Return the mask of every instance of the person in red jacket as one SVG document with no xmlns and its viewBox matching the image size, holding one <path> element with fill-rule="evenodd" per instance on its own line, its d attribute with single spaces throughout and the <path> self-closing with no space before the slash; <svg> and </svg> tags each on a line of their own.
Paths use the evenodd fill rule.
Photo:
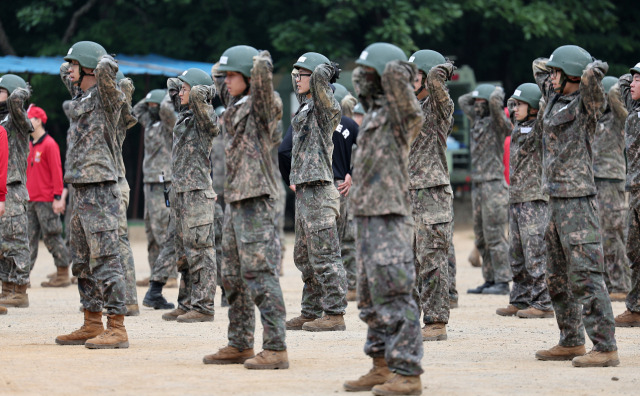
<svg viewBox="0 0 640 396">
<path fill-rule="evenodd" d="M 69 270 L 70 256 L 62 237 L 62 224 L 60 216 L 65 210 L 65 202 L 62 197 L 63 189 L 62 169 L 59 146 L 55 141 L 44 129 L 47 119 L 47 115 L 43 109 L 32 104 L 28 110 L 27 114 L 33 126 L 27 162 L 27 188 L 29 195 L 28 209 L 30 257 L 32 270 L 37 257 L 39 240 L 42 233 L 45 245 L 53 257 L 56 268 L 56 276 L 50 280 L 40 284 L 44 287 L 65 287 L 70 285 Z"/>
<path fill-rule="evenodd" d="M 6 130 L 0 125 L 0 218 L 4 215 L 5 211 L 5 202 L 7 191 L 6 183 L 7 177 L 8 155 L 8 142 Z M 8 310 L 4 307 L 0 306 L 0 315 L 7 314 Z M 1 219 L 0 222 L 1 225 Z"/>
</svg>

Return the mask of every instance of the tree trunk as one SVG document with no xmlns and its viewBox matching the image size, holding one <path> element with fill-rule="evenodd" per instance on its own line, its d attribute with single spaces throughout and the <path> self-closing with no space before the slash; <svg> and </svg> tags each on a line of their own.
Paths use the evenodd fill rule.
<svg viewBox="0 0 640 396">
<path fill-rule="evenodd" d="M 77 27 L 78 20 L 94 6 L 97 2 L 97 0 L 88 0 L 85 4 L 76 11 L 73 15 L 66 30 L 62 39 L 62 43 L 68 43 L 71 38 L 75 32 Z"/>
<path fill-rule="evenodd" d="M 16 53 L 9 40 L 9 39 L 6 34 L 1 21 L 0 22 L 0 48 L 5 55 L 16 55 Z"/>
</svg>

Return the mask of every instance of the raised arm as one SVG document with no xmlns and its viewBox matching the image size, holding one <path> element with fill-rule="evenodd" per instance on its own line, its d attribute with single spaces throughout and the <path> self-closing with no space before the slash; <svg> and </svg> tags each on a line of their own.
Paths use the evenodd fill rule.
<svg viewBox="0 0 640 396">
<path fill-rule="evenodd" d="M 29 90 L 24 88 L 16 88 L 9 97 L 7 103 L 10 116 L 12 123 L 15 125 L 19 132 L 25 135 L 29 134 L 33 131 L 33 127 L 27 115 L 26 106 L 25 106 L 31 95 Z"/>
<path fill-rule="evenodd" d="M 446 82 L 452 75 L 456 68 L 451 62 L 447 61 L 446 63 L 433 67 L 429 72 L 427 76 L 427 88 L 439 120 L 448 120 L 453 116 L 454 108 L 454 104 L 450 97 Z"/>
<path fill-rule="evenodd" d="M 192 87 L 189 97 L 189 105 L 194 114 L 194 117 L 198 131 L 214 136 L 214 137 L 218 135 L 220 131 L 218 125 L 217 116 L 213 107 L 210 103 L 215 95 L 215 86 L 195 85 L 197 86 Z"/>
<path fill-rule="evenodd" d="M 125 103 L 122 108 L 122 116 L 127 129 L 131 128 L 138 123 L 138 119 L 134 114 L 131 104 L 132 100 L 132 96 L 135 89 L 133 82 L 130 78 L 125 78 L 118 82 L 117 84 L 119 88 L 125 95 Z"/>
<path fill-rule="evenodd" d="M 391 122 L 396 125 L 405 133 L 404 137 L 409 145 L 411 144 L 420 131 L 423 122 L 422 111 L 419 103 L 415 95 L 412 83 L 417 72 L 415 64 L 398 60 L 389 62 L 386 66 L 381 79 L 382 85 L 389 107 L 389 113 Z"/>
<path fill-rule="evenodd" d="M 475 115 L 474 106 L 475 99 L 471 92 L 463 95 L 458 98 L 458 103 L 463 112 L 471 122 L 475 119 Z"/>
<path fill-rule="evenodd" d="M 489 106 L 492 122 L 495 128 L 495 132 L 502 141 L 509 135 L 513 127 L 510 121 L 507 117 L 504 111 L 504 98 L 505 94 L 503 88 L 498 86 L 494 90 L 490 96 Z"/>
<path fill-rule="evenodd" d="M 152 119 L 150 118 L 148 110 L 149 110 L 148 104 L 145 97 L 133 106 L 133 114 L 138 120 L 141 125 L 146 128 L 152 123 Z"/>
<path fill-rule="evenodd" d="M 72 98 L 76 96 L 77 92 L 77 88 L 70 79 L 69 76 L 69 71 L 71 66 L 69 62 L 64 62 L 60 67 L 60 76 L 63 83 L 68 90 Z"/>
<path fill-rule="evenodd" d="M 272 76 L 273 67 L 271 57 L 268 51 L 261 51 L 258 55 L 253 58 L 253 67 L 251 71 L 251 88 L 250 90 L 253 115 L 261 130 L 268 132 L 270 136 L 273 136 L 277 123 L 282 117 L 282 102 L 278 108 L 273 87 Z"/>
<path fill-rule="evenodd" d="M 539 58 L 534 60 L 532 64 L 533 74 L 535 80 L 541 91 L 543 98 L 548 102 L 551 94 L 554 93 L 553 86 L 551 80 L 551 72 L 547 65 L 549 58 Z"/>
<path fill-rule="evenodd" d="M 334 72 L 332 66 L 325 64 L 320 64 L 314 70 L 310 78 L 310 91 L 312 96 L 314 109 L 313 110 L 319 125 L 324 132 L 332 135 L 340 122 L 341 116 L 341 110 L 340 105 L 335 98 L 329 82 Z"/>
<path fill-rule="evenodd" d="M 608 64 L 599 60 L 596 60 L 589 64 L 588 64 L 582 75 L 580 83 L 580 92 L 583 106 L 591 116 L 597 117 L 604 111 L 606 104 L 604 89 L 601 81 L 608 70 Z"/>
<path fill-rule="evenodd" d="M 219 62 L 218 62 L 212 66 L 211 75 L 217 90 L 217 94 L 218 94 L 224 107 L 228 107 L 231 103 L 232 98 L 231 98 L 230 94 L 227 89 L 225 81 L 224 81 L 226 77 L 226 73 L 222 72 L 218 72 Z"/>
<path fill-rule="evenodd" d="M 97 83 L 98 90 L 104 110 L 114 117 L 116 121 L 120 114 L 122 107 L 126 100 L 125 94 L 119 90 L 116 81 L 116 74 L 118 70 L 118 66 L 114 59 L 109 55 L 103 55 L 100 59 L 94 71 Z"/>
<path fill-rule="evenodd" d="M 168 96 L 175 112 L 178 112 L 180 109 L 180 104 L 181 102 L 179 96 L 179 92 L 181 88 L 182 83 L 180 79 L 174 77 L 172 78 L 168 78 L 167 81 Z"/>
<path fill-rule="evenodd" d="M 166 127 L 168 127 L 168 131 L 172 131 L 177 121 L 177 115 L 169 93 L 167 93 L 163 99 L 160 105 L 159 115 L 160 119 Z"/>
<path fill-rule="evenodd" d="M 628 117 L 628 112 L 622 100 L 620 92 L 619 84 L 617 83 L 608 91 L 608 99 L 610 107 L 614 115 L 617 119 L 624 120 Z"/>
</svg>

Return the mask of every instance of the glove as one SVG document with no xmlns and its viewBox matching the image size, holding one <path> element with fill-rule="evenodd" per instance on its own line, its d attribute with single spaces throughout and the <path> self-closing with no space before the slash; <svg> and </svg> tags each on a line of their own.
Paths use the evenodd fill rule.
<svg viewBox="0 0 640 396">
<path fill-rule="evenodd" d="M 339 64 L 334 62 L 331 62 L 330 65 L 332 73 L 331 77 L 330 77 L 329 81 L 331 84 L 335 83 L 338 79 L 340 75 L 341 71 L 340 67 L 339 69 Z"/>
</svg>

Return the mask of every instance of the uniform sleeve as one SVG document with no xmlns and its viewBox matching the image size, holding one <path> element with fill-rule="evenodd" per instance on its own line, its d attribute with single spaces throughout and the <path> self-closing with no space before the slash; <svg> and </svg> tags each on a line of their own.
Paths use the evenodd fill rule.
<svg viewBox="0 0 640 396">
<path fill-rule="evenodd" d="M 499 139 L 502 141 L 509 135 L 513 127 L 510 121 L 507 117 L 504 111 L 504 91 L 502 87 L 496 87 L 490 96 L 489 105 L 492 123 L 495 131 Z"/>
<path fill-rule="evenodd" d="M 628 117 L 628 112 L 623 102 L 621 97 L 619 85 L 615 84 L 608 92 L 608 98 L 609 104 L 615 117 L 620 120 L 624 120 Z"/>
<path fill-rule="evenodd" d="M 548 102 L 551 94 L 554 93 L 553 86 L 551 80 L 550 70 L 547 66 L 548 58 L 539 58 L 534 60 L 532 65 L 533 73 L 534 78 L 541 91 L 543 98 Z"/>
<path fill-rule="evenodd" d="M 412 83 L 417 70 L 413 63 L 398 61 L 392 61 L 387 64 L 383 73 L 381 80 L 384 93 L 388 102 L 389 108 L 390 121 L 404 132 L 406 141 L 410 145 L 420 131 L 423 121 L 423 114 L 419 103 L 415 95 Z"/>
<path fill-rule="evenodd" d="M 271 133 L 271 139 L 273 146 L 271 147 L 278 147 L 283 139 L 282 132 L 283 132 L 281 119 L 283 111 L 283 104 L 279 94 L 275 95 L 274 107 L 273 111 L 277 117 L 272 120 L 269 126 Z"/>
<path fill-rule="evenodd" d="M 458 103 L 463 112 L 469 120 L 473 122 L 475 118 L 474 105 L 475 99 L 472 95 L 472 93 L 468 93 L 463 95 L 458 98 Z"/>
<path fill-rule="evenodd" d="M 251 73 L 251 87 L 252 111 L 260 129 L 268 132 L 272 138 L 278 122 L 282 117 L 282 104 L 280 100 L 280 106 L 277 105 L 273 86 L 273 82 L 271 57 L 268 51 L 261 51 L 253 60 L 253 67 Z"/>
<path fill-rule="evenodd" d="M 30 97 L 30 91 L 24 88 L 16 88 L 9 97 L 7 103 L 11 121 L 16 128 L 21 134 L 25 135 L 29 134 L 33 131 L 33 127 L 28 117 L 25 105 Z"/>
<path fill-rule="evenodd" d="M 190 108 L 194 113 L 194 117 L 198 131 L 216 137 L 220 132 L 217 121 L 217 116 L 210 102 L 212 94 L 211 89 L 215 94 L 215 87 L 211 86 L 197 85 L 192 88 L 189 97 L 189 102 Z"/>
<path fill-rule="evenodd" d="M 604 111 L 606 104 L 604 89 L 601 81 L 608 70 L 608 63 L 597 60 L 588 65 L 584 71 L 580 83 L 580 92 L 583 106 L 591 116 L 597 117 Z"/>
<path fill-rule="evenodd" d="M 50 175 L 53 186 L 53 195 L 62 195 L 63 187 L 63 177 L 61 161 L 60 151 L 59 147 L 55 141 L 51 137 L 51 144 L 47 144 L 47 153 L 46 157 L 48 168 L 50 169 L 51 175 Z"/>
<path fill-rule="evenodd" d="M 132 96 L 135 88 L 131 79 L 125 78 L 118 83 L 118 86 L 125 95 L 125 103 L 122 108 L 121 117 L 122 117 L 127 130 L 131 128 L 138 123 L 138 118 L 134 115 L 133 110 L 131 105 L 132 101 Z"/>
<path fill-rule="evenodd" d="M 94 71 L 97 83 L 97 86 L 103 108 L 110 116 L 116 126 L 119 118 L 122 107 L 126 100 L 126 96 L 118 87 L 116 81 L 116 74 L 118 70 L 118 66 L 114 59 L 109 55 L 103 55 L 100 59 Z"/>
<path fill-rule="evenodd" d="M 224 81 L 226 77 L 226 73 L 218 71 L 219 66 L 219 62 L 218 62 L 212 66 L 211 75 L 217 90 L 218 95 L 224 107 L 228 107 L 231 103 L 231 99 L 230 94 L 227 89 L 225 81 Z"/>
<path fill-rule="evenodd" d="M 64 62 L 60 67 L 60 76 L 63 83 L 68 90 L 72 98 L 76 96 L 77 92 L 77 88 L 70 79 L 69 76 L 69 70 L 71 66 L 69 62 Z"/>
<path fill-rule="evenodd" d="M 151 118 L 149 116 L 148 109 L 149 111 L 148 104 L 146 101 L 146 96 L 133 106 L 133 114 L 137 119 L 140 124 L 144 127 L 147 128 L 151 122 Z"/>
<path fill-rule="evenodd" d="M 333 72 L 331 67 L 326 64 L 320 64 L 314 70 L 310 78 L 310 90 L 313 102 L 313 110 L 321 130 L 331 136 L 339 124 L 341 117 L 341 109 L 339 104 L 334 95 L 329 82 Z"/>
<path fill-rule="evenodd" d="M 0 126 L 0 202 L 5 202 L 6 199 L 7 189 L 6 183 L 7 179 L 8 165 L 8 139 L 6 131 L 4 127 Z"/>
<path fill-rule="evenodd" d="M 628 112 L 634 111 L 636 109 L 640 106 L 640 102 L 632 99 L 630 91 L 630 87 L 633 77 L 631 74 L 625 74 L 619 78 L 618 83 L 621 98 Z"/>
<path fill-rule="evenodd" d="M 441 65 L 437 65 L 430 70 L 427 77 L 427 87 L 432 100 L 433 105 L 439 120 L 450 120 L 453 115 L 454 109 L 454 105 L 451 99 L 446 85 L 446 81 L 452 74 L 455 68 L 452 63 L 448 62 Z"/>
<path fill-rule="evenodd" d="M 180 105 L 181 101 L 179 97 L 179 92 L 181 88 L 182 83 L 180 79 L 174 77 L 167 79 L 167 87 L 168 91 L 167 95 L 168 95 L 174 111 L 177 112 L 180 110 Z"/>
</svg>

